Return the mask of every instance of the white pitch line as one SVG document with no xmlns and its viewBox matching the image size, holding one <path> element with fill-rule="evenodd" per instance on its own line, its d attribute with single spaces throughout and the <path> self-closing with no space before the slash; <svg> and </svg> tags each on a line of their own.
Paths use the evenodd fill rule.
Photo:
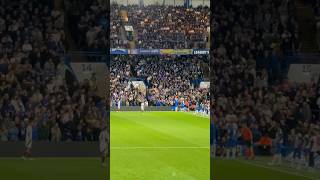
<svg viewBox="0 0 320 180">
<path fill-rule="evenodd" d="M 311 177 L 299 174 L 300 173 L 296 173 L 288 171 L 275 168 L 270 167 L 257 164 L 243 161 L 239 160 L 234 160 L 241 163 L 250 165 L 263 168 L 271 170 L 276 171 L 287 174 L 301 177 L 312 180 L 320 180 L 317 178 Z"/>
<path fill-rule="evenodd" d="M 158 147 L 154 146 L 156 147 L 146 147 L 140 146 L 142 147 L 111 147 L 112 150 L 128 150 L 143 149 L 210 149 L 210 147 L 178 147 L 180 146 L 176 147 L 169 147 L 171 146 L 165 147 L 167 146 Z"/>
<path fill-rule="evenodd" d="M 202 116 L 204 115 L 197 114 L 193 112 L 182 112 L 184 113 L 198 117 L 205 118 L 206 119 L 210 119 L 210 116 L 208 115 Z"/>
</svg>

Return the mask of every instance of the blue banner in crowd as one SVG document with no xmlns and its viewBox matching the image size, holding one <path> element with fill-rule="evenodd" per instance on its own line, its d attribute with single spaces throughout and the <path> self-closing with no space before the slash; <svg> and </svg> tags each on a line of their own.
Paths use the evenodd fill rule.
<svg viewBox="0 0 320 180">
<path fill-rule="evenodd" d="M 160 53 L 160 49 L 131 49 L 130 52 L 130 54 L 134 54 L 147 55 L 159 55 Z"/>
<path fill-rule="evenodd" d="M 110 51 L 110 54 L 122 55 L 126 55 L 129 54 L 128 51 L 129 53 L 128 49 L 114 48 L 113 47 Z"/>
</svg>

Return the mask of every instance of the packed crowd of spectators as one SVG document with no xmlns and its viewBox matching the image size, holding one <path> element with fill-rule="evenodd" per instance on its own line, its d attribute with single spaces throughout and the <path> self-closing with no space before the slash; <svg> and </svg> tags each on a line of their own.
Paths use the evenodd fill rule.
<svg viewBox="0 0 320 180">
<path fill-rule="evenodd" d="M 111 62 L 110 81 L 112 101 L 112 106 L 114 106 L 120 98 L 121 104 L 125 106 L 138 106 L 146 99 L 151 106 L 171 106 L 175 97 L 192 102 L 190 105 L 203 102 L 208 103 L 209 97 L 209 89 L 205 88 L 200 88 L 200 83 L 204 78 L 201 62 L 208 66 L 208 56 L 195 56 L 177 57 L 167 56 L 169 57 L 161 56 L 113 56 Z M 144 90 L 142 87 L 134 87 L 131 82 L 135 80 L 143 81 L 146 87 Z"/>
<path fill-rule="evenodd" d="M 78 46 L 77 49 L 93 52 L 106 52 L 107 50 L 109 40 L 108 35 L 109 37 L 109 13 L 107 5 L 99 3 L 98 0 L 89 0 L 85 1 L 73 0 L 69 0 L 65 2 L 66 6 L 66 9 L 69 14 L 69 22 L 71 29 L 71 34 L 75 40 Z"/>
<path fill-rule="evenodd" d="M 56 142 L 73 140 L 84 141 L 97 140 L 98 136 L 99 125 L 106 113 L 103 108 L 105 105 L 96 94 L 96 89 L 90 85 L 89 81 L 82 82 L 72 81 L 67 83 L 66 78 L 66 67 L 60 56 L 65 50 L 64 17 L 63 13 L 37 1 L 22 0 L 18 1 L 0 0 L 0 141 L 15 141 L 24 140 L 26 123 L 31 119 L 35 124 L 33 130 L 33 140 L 52 141 Z"/>
<path fill-rule="evenodd" d="M 181 6 L 170 6 L 150 5 L 146 6 L 132 5 L 124 6 L 116 5 L 112 5 L 112 10 L 111 25 L 112 23 L 111 37 L 114 38 L 114 46 L 110 47 L 116 47 L 120 45 L 126 45 L 126 41 L 121 40 L 119 33 L 123 25 L 128 25 L 133 26 L 135 37 L 135 44 L 137 48 L 170 49 L 201 48 L 205 48 L 208 41 L 209 32 L 208 28 L 210 27 L 209 21 L 210 11 L 209 7 L 205 7 L 201 6 L 192 8 L 188 8 Z M 128 16 L 128 22 L 122 23 L 121 22 L 120 10 L 127 12 Z"/>
<path fill-rule="evenodd" d="M 320 5 L 319 1 L 314 1 L 313 5 L 314 9 L 314 11 L 316 23 L 317 35 L 316 33 L 317 39 L 318 50 L 320 53 Z"/>
<path fill-rule="evenodd" d="M 111 5 L 110 14 L 110 47 L 113 48 L 129 48 L 129 46 L 127 38 L 123 38 L 121 32 L 123 32 L 123 21 L 121 18 L 120 12 L 121 10 L 119 5 L 114 3 Z"/>
<path fill-rule="evenodd" d="M 281 129 L 284 135 L 285 145 L 288 146 L 292 143 L 288 138 L 290 132 L 299 133 L 310 138 L 314 133 L 319 132 L 320 119 L 319 112 L 320 104 L 317 105 L 317 82 L 313 82 L 302 84 L 297 84 L 288 80 L 284 77 L 282 72 L 288 68 L 285 56 L 297 51 L 299 47 L 298 36 L 298 27 L 291 10 L 292 6 L 292 1 L 276 1 L 272 0 L 254 1 L 229 0 L 227 1 L 215 2 L 213 22 L 215 24 L 214 35 L 213 65 L 211 81 L 214 84 L 211 98 L 212 106 L 212 121 L 217 127 L 217 134 L 216 138 L 219 149 L 217 155 L 225 156 L 225 150 L 228 146 L 228 141 L 231 137 L 229 132 L 230 126 L 237 127 L 237 144 L 241 145 L 241 127 L 246 123 L 253 133 L 253 144 L 258 145 L 262 137 L 274 140 L 278 129 Z"/>
</svg>

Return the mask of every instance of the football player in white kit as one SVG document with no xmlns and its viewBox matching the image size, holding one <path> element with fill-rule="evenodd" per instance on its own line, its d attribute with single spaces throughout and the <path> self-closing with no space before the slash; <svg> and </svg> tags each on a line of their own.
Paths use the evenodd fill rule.
<svg viewBox="0 0 320 180">
<path fill-rule="evenodd" d="M 145 103 L 142 99 L 141 104 L 141 111 L 144 112 L 145 104 Z"/>
<path fill-rule="evenodd" d="M 30 159 L 31 155 L 32 145 L 32 135 L 33 125 L 33 121 L 31 120 L 27 120 L 27 124 L 28 123 L 26 128 L 25 145 L 25 150 L 22 158 L 25 160 L 28 159 Z"/>
<path fill-rule="evenodd" d="M 106 161 L 105 163 L 106 157 L 106 155 L 107 157 L 109 153 L 108 146 L 109 138 L 109 134 L 108 129 L 105 123 L 104 124 L 103 122 L 102 127 L 99 137 L 101 157 L 101 163 L 104 168 L 106 165 Z"/>
<path fill-rule="evenodd" d="M 121 99 L 119 98 L 117 102 L 117 111 L 120 111 L 121 105 Z"/>
</svg>

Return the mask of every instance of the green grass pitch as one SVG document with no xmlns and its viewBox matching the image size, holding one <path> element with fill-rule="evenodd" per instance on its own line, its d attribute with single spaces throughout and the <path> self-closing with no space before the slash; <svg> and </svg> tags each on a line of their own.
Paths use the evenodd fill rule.
<svg viewBox="0 0 320 180">
<path fill-rule="evenodd" d="M 17 158 L 0 158 L 0 179 L 3 180 L 90 180 L 106 180 L 108 176 L 106 168 L 101 166 L 99 158 L 36 158 L 33 160 L 24 160 Z"/>
<path fill-rule="evenodd" d="M 111 133 L 111 143 L 110 174 L 111 180 L 210 180 L 210 175 L 209 130 L 209 118 L 201 117 L 196 116 L 190 113 L 178 112 L 111 112 Z"/>
<path fill-rule="evenodd" d="M 212 179 L 217 180 L 235 180 L 239 179 L 254 180 L 320 180 L 320 172 L 310 172 L 307 170 L 300 170 L 289 168 L 288 164 L 281 166 L 269 166 L 268 163 L 272 160 L 269 158 L 259 158 L 255 160 L 249 160 L 251 161 L 240 159 L 234 160 L 218 159 L 211 159 L 211 171 Z"/>
</svg>

